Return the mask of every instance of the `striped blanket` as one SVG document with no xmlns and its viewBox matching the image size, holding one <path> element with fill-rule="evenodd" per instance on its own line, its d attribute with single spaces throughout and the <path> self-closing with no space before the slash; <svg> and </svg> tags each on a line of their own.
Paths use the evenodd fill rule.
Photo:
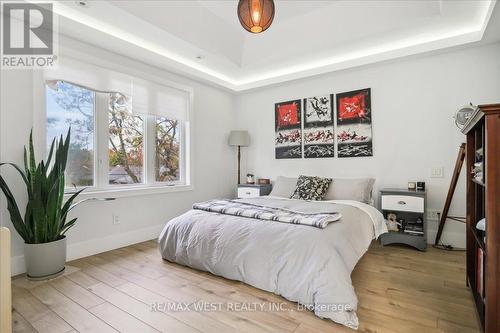
<svg viewBox="0 0 500 333">
<path fill-rule="evenodd" d="M 287 209 L 270 207 L 246 203 L 230 200 L 213 200 L 194 204 L 192 209 L 228 215 L 230 215 L 286 223 L 306 225 L 323 229 L 331 222 L 337 221 L 341 218 L 341 214 L 337 212 L 307 213 L 292 211 Z"/>
</svg>

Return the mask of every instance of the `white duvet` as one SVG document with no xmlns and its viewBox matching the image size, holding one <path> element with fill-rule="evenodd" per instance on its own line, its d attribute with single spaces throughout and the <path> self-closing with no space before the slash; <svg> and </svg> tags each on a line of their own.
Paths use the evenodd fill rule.
<svg viewBox="0 0 500 333">
<path fill-rule="evenodd" d="M 329 319 L 352 328 L 358 329 L 357 306 L 357 298 L 352 285 L 350 275 L 356 264 L 367 250 L 372 240 L 387 231 L 382 214 L 372 206 L 355 201 L 326 201 L 316 202 L 268 197 L 240 200 L 240 201 L 277 208 L 283 208 L 305 213 L 335 211 L 343 215 L 341 220 L 330 224 L 324 229 L 308 226 L 260 220 L 250 218 L 218 214 L 199 210 L 191 210 L 167 223 L 159 238 L 159 248 L 164 259 L 205 271 L 230 279 L 242 281 L 255 287 L 277 294 L 311 308 L 317 316 Z"/>
</svg>

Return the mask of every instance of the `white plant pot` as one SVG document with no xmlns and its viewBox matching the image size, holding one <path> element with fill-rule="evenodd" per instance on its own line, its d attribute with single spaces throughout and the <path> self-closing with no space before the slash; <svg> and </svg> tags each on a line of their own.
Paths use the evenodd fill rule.
<svg viewBox="0 0 500 333">
<path fill-rule="evenodd" d="M 25 243 L 24 247 L 25 251 L 25 260 L 28 278 L 34 280 L 44 280 L 56 277 L 64 272 L 66 259 L 66 237 L 64 236 L 59 240 L 47 243 L 35 244 L 29 244 Z"/>
</svg>

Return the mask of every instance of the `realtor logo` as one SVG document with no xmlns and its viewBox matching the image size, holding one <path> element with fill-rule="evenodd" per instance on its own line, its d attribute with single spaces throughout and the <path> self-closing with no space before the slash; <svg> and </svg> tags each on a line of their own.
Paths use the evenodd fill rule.
<svg viewBox="0 0 500 333">
<path fill-rule="evenodd" d="M 45 3 L 7 2 L 2 4 L 2 45 L 1 61 L 2 69 L 38 68 L 53 67 L 54 63 L 57 58 L 55 54 L 55 29 L 53 9 L 53 3 Z"/>
</svg>

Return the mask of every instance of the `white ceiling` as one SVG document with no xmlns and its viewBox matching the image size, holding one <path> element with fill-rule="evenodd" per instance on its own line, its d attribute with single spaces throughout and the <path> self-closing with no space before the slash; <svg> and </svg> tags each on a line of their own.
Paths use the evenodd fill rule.
<svg viewBox="0 0 500 333">
<path fill-rule="evenodd" d="M 480 41 L 497 1 L 477 0 L 401 0 L 321 1 L 275 0 L 276 14 L 272 26 L 263 33 L 254 35 L 247 32 L 240 25 L 236 14 L 237 0 L 213 1 L 206 0 L 188 1 L 101 0 L 90 1 L 87 7 L 78 6 L 74 1 L 57 2 L 55 9 L 59 16 L 59 32 L 93 44 L 118 52 L 148 63 L 204 80 L 238 91 L 399 57 Z"/>
</svg>

